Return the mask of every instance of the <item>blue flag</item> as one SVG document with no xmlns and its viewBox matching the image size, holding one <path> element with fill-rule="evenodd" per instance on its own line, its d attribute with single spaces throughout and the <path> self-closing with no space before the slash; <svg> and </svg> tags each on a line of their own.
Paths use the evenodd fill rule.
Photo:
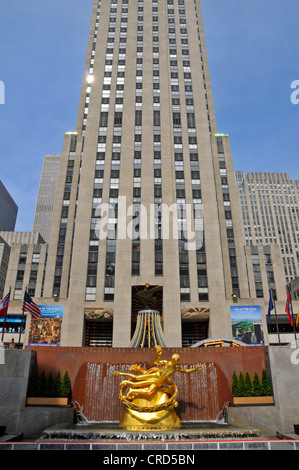
<svg viewBox="0 0 299 470">
<path fill-rule="evenodd" d="M 274 307 L 272 296 L 272 292 L 271 290 L 269 291 L 270 295 L 268 309 L 267 321 L 267 325 L 269 325 L 270 321 L 270 314 Z"/>
</svg>

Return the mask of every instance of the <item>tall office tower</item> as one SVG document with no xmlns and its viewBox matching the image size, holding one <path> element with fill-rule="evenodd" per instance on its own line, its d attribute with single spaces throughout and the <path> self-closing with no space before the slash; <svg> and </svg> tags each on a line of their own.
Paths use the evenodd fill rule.
<svg viewBox="0 0 299 470">
<path fill-rule="evenodd" d="M 4 288 L 6 279 L 10 253 L 10 248 L 9 246 L 1 236 L 0 237 L 0 298 L 2 299 L 4 295 Z"/>
<path fill-rule="evenodd" d="M 287 283 L 299 276 L 299 241 L 298 237 L 299 231 L 299 202 L 298 181 L 291 180 L 288 174 L 284 173 L 257 173 L 249 172 L 246 177 L 242 171 L 237 171 L 236 174 L 237 183 L 239 188 L 244 222 L 246 245 L 264 245 L 277 244 L 280 248 L 284 267 L 286 282 Z"/>
<path fill-rule="evenodd" d="M 18 207 L 17 205 L 11 196 L 2 182 L 0 180 L 0 231 L 13 231 L 15 228 L 16 220 L 18 211 Z"/>
<path fill-rule="evenodd" d="M 64 307 L 61 345 L 76 346 L 95 344 L 110 344 L 116 347 L 127 347 L 147 332 L 141 327 L 139 311 L 152 309 L 159 317 L 152 316 L 153 333 L 161 334 L 161 341 L 169 346 L 188 345 L 207 337 L 232 337 L 230 310 L 232 296 L 249 299 L 244 250 L 244 237 L 241 210 L 228 137 L 217 134 L 216 124 L 200 4 L 200 0 L 94 0 L 76 131 L 66 133 L 62 151 L 49 243 L 43 300 L 55 297 Z M 135 336 L 136 324 L 141 328 Z"/>
<path fill-rule="evenodd" d="M 33 226 L 33 232 L 37 232 L 40 233 L 44 240 L 48 242 L 50 234 L 51 223 L 54 203 L 58 176 L 60 163 L 60 155 L 46 155 L 44 159 L 38 194 Z"/>
</svg>

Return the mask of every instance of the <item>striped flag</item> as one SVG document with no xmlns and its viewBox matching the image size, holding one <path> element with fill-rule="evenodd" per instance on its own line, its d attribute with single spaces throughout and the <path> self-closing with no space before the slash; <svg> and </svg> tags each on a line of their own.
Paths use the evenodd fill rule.
<svg viewBox="0 0 299 470">
<path fill-rule="evenodd" d="M 32 316 L 32 317 L 37 319 L 40 318 L 41 314 L 41 310 L 28 294 L 29 293 L 25 292 L 24 297 L 23 306 L 23 310 L 29 312 Z"/>
<path fill-rule="evenodd" d="M 4 315 L 6 315 L 8 307 L 10 296 L 10 290 L 9 292 L 4 298 L 0 304 L 0 317 Z"/>
<path fill-rule="evenodd" d="M 288 315 L 289 320 L 292 326 L 293 326 L 293 316 L 292 305 L 289 290 L 287 294 L 287 299 L 286 304 L 285 311 Z"/>
</svg>

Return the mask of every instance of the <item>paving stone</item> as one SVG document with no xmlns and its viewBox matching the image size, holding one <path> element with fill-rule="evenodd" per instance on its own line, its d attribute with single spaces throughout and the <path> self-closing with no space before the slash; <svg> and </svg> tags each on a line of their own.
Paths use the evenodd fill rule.
<svg viewBox="0 0 299 470">
<path fill-rule="evenodd" d="M 269 450 L 269 446 L 268 442 L 258 441 L 254 442 L 245 442 L 244 445 L 244 449 L 247 450 Z"/>
<path fill-rule="evenodd" d="M 219 445 L 219 450 L 242 450 L 244 449 L 243 444 L 243 442 L 220 442 Z"/>
<path fill-rule="evenodd" d="M 213 442 L 215 443 L 204 442 L 200 442 L 198 443 L 194 443 L 193 445 L 193 449 L 196 450 L 217 450 L 218 446 L 217 443 Z"/>
<path fill-rule="evenodd" d="M 41 443 L 40 446 L 40 450 L 64 450 L 65 446 L 65 444 L 63 443 Z"/>
<path fill-rule="evenodd" d="M 144 444 L 143 448 L 145 449 L 143 450 L 149 450 L 147 451 L 154 450 L 166 450 L 167 447 L 166 444 L 152 443 L 147 443 L 149 444 Z"/>
<path fill-rule="evenodd" d="M 90 444 L 80 444 L 82 443 L 70 444 L 66 443 L 65 448 L 65 450 L 90 450 Z"/>
<path fill-rule="evenodd" d="M 291 441 L 287 441 L 279 440 L 281 441 L 270 442 L 270 449 L 273 450 L 295 450 L 295 443 Z"/>
<path fill-rule="evenodd" d="M 115 451 L 117 448 L 117 444 L 113 443 L 93 443 L 92 446 L 92 450 L 108 450 Z"/>
<path fill-rule="evenodd" d="M 36 442 L 29 443 L 27 442 L 23 442 L 25 443 L 19 442 L 21 443 L 14 443 L 13 448 L 13 450 L 38 450 L 39 446 L 40 445 Z"/>
</svg>

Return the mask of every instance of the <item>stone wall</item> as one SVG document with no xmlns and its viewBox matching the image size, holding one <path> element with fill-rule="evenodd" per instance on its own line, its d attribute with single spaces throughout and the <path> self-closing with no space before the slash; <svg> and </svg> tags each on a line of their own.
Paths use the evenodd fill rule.
<svg viewBox="0 0 299 470">
<path fill-rule="evenodd" d="M 0 393 L 1 397 L 0 404 L 0 424 L 6 427 L 8 431 L 15 432 L 19 429 L 20 411 L 25 408 L 28 383 L 28 378 L 36 356 L 35 352 L 14 349 L 16 350 L 4 350 L 4 362 L 6 363 L 0 365 Z"/>
<path fill-rule="evenodd" d="M 74 417 L 74 410 L 70 407 L 30 407 L 26 406 L 26 402 L 28 383 L 30 373 L 36 362 L 36 352 L 29 350 L 4 350 L 4 364 L 0 364 L 0 393 L 1 397 L 0 404 L 0 425 L 6 427 L 6 434 L 22 434 L 24 438 L 39 436 L 42 431 L 46 428 L 62 422 L 72 424 Z"/>
<path fill-rule="evenodd" d="M 299 379 L 299 347 L 283 346 L 278 347 L 269 347 L 269 357 L 275 405 L 273 406 L 234 406 L 229 408 L 229 419 L 231 423 L 242 422 L 254 425 L 265 431 L 288 433 L 294 434 L 294 424 L 299 424 L 299 408 L 298 401 Z"/>
</svg>

